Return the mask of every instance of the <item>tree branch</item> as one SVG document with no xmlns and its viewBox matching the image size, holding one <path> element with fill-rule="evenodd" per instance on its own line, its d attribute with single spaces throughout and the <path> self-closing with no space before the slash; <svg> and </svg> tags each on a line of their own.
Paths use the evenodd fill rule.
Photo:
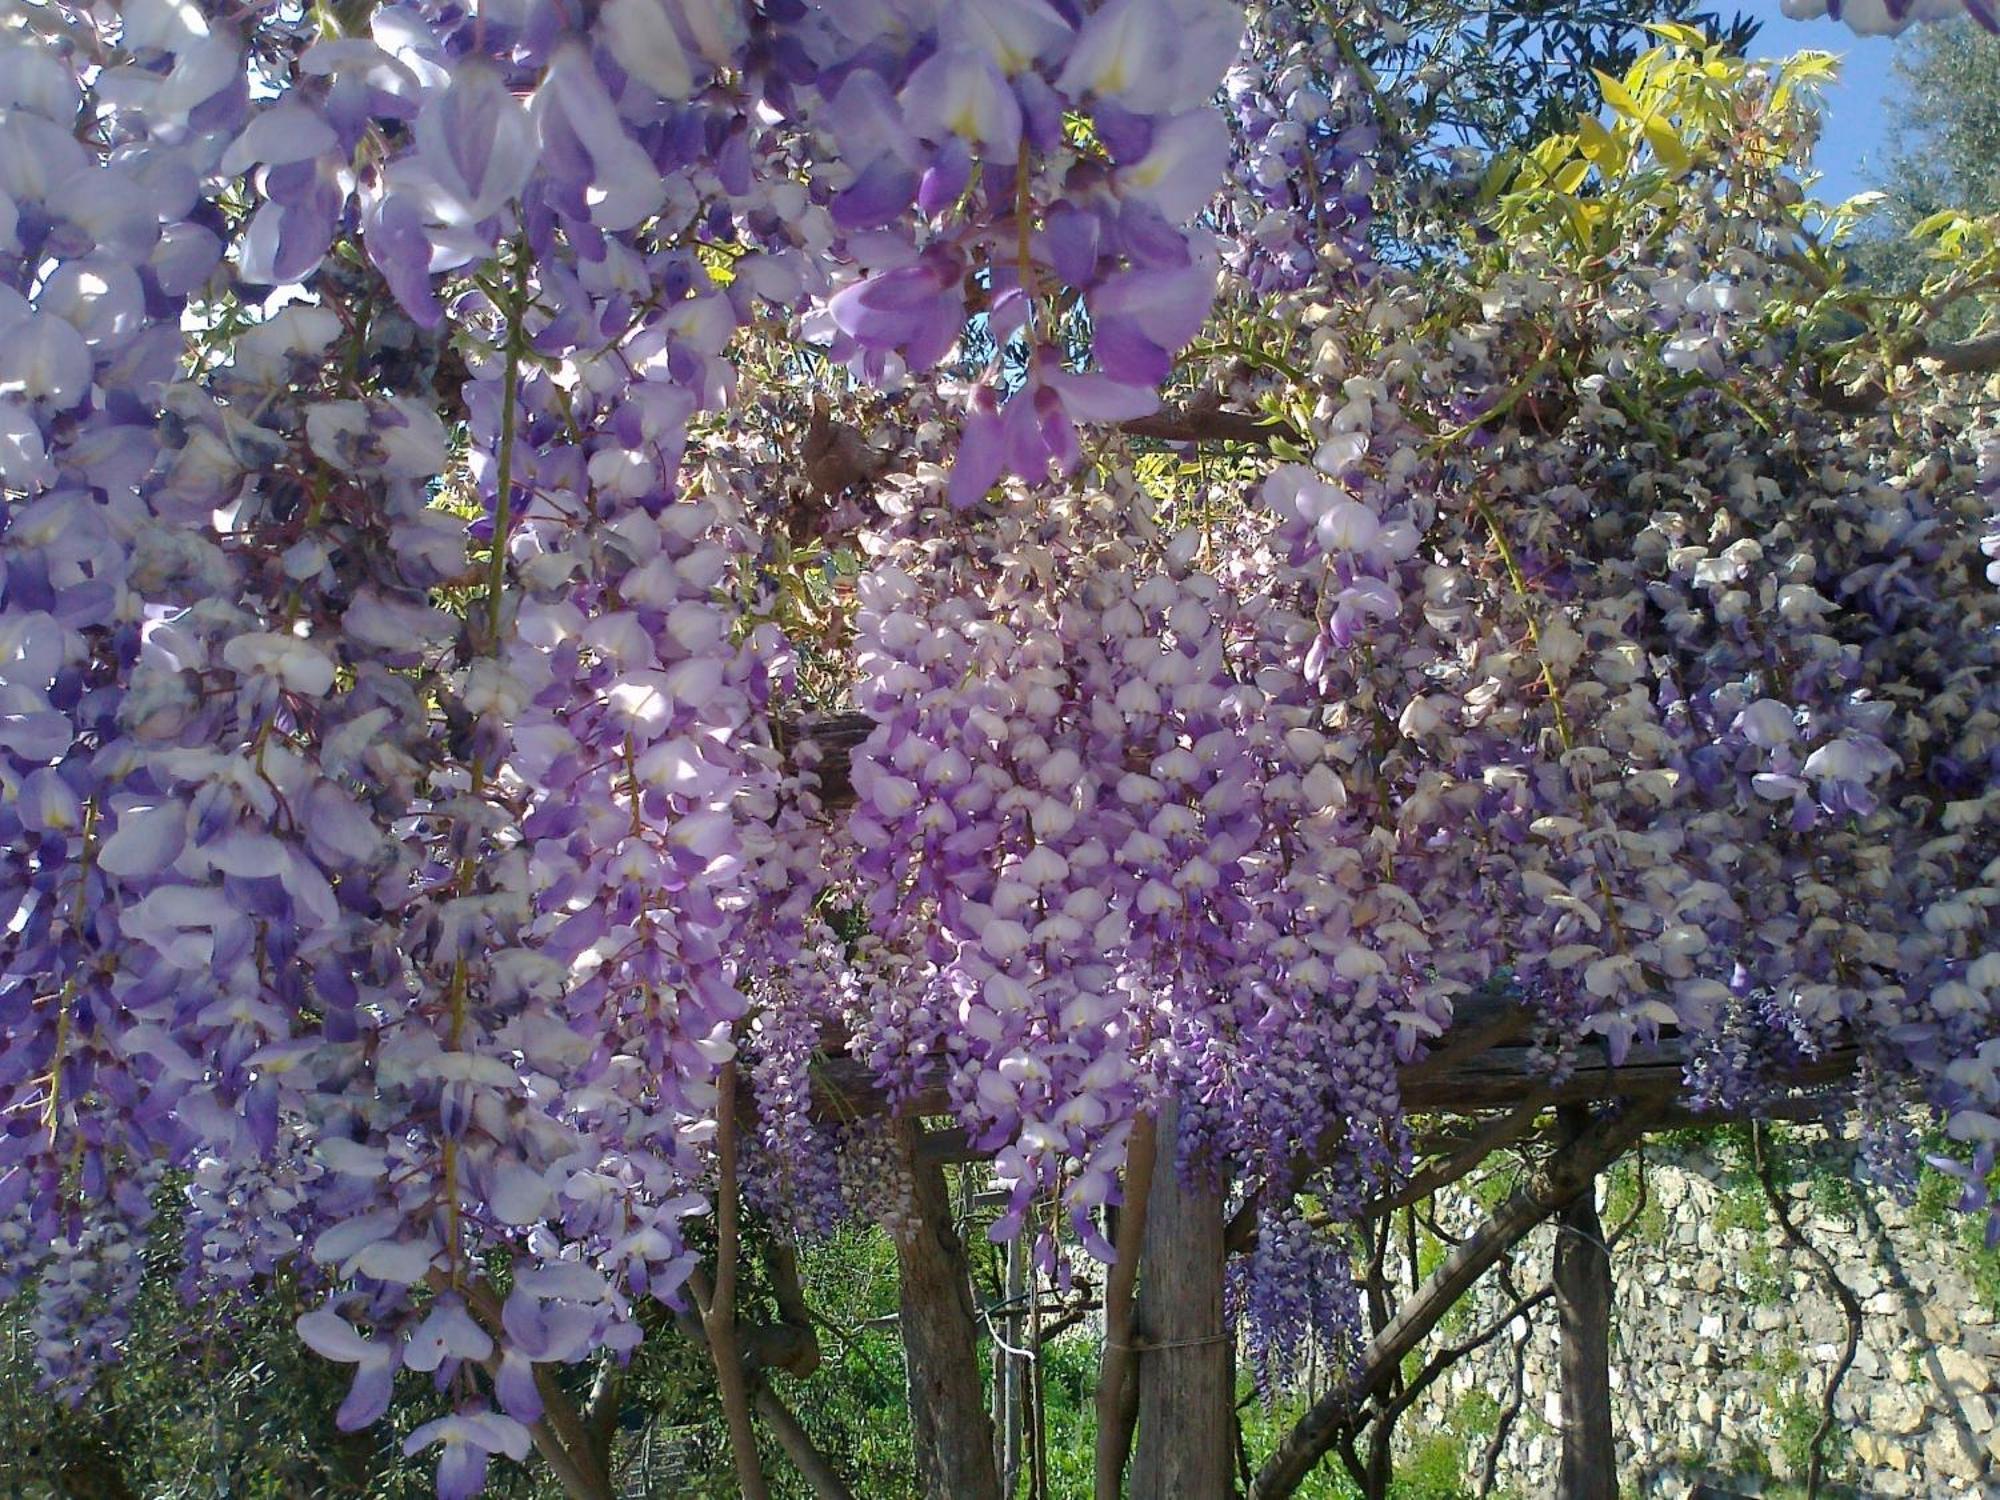
<svg viewBox="0 0 2000 1500">
<path fill-rule="evenodd" d="M 864 494 L 880 480 L 907 467 L 909 461 L 871 445 L 853 425 L 833 420 L 824 397 L 817 395 L 800 448 L 800 464 L 809 491 L 823 501 L 832 502 Z M 1197 399 L 1181 409 L 1162 411 L 1113 424 L 1117 430 L 1131 436 L 1175 443 L 1225 444 L 1268 449 L 1275 440 L 1304 446 L 1305 440 L 1289 423 L 1249 413 L 1225 410 Z M 1208 401 L 1220 399 L 1211 392 Z"/>
<path fill-rule="evenodd" d="M 1384 1197 L 1373 1200 L 1364 1211 L 1369 1217 L 1418 1203 L 1474 1171 L 1490 1154 L 1531 1134 L 1544 1102 L 1532 1094 L 1528 1100 L 1470 1135 L 1450 1156 L 1414 1175 L 1403 1187 Z"/>
<path fill-rule="evenodd" d="M 1936 363 L 1946 375 L 1986 373 L 2000 368 L 2000 334 L 1993 334 L 1956 343 L 1927 347 L 1916 356 Z"/>
<path fill-rule="evenodd" d="M 1287 423 L 1252 414 L 1192 406 L 1178 411 L 1167 411 L 1119 422 L 1119 430 L 1129 435 L 1174 442 L 1205 443 L 1231 443 L 1267 449 L 1274 439 L 1301 445 L 1305 440 Z"/>
<path fill-rule="evenodd" d="M 753 1398 L 755 1409 L 795 1467 L 821 1500 L 853 1500 L 852 1493 L 785 1403 L 767 1383 L 760 1381 L 756 1386 Z"/>
<path fill-rule="evenodd" d="M 716 1206 L 717 1268 L 712 1291 L 701 1284 L 707 1279 L 698 1269 L 690 1278 L 716 1372 L 718 1392 L 724 1408 L 740 1494 L 747 1500 L 767 1500 L 768 1490 L 757 1452 L 742 1351 L 737 1338 L 734 1303 L 739 1251 L 737 1176 L 736 1062 L 732 1060 L 721 1065 L 717 1080 L 717 1143 L 719 1175 Z"/>
<path fill-rule="evenodd" d="M 1532 1339 L 1532 1320 L 1513 1341 L 1510 1400 L 1498 1416 L 1482 1457 L 1478 1495 L 1483 1500 L 1491 1494 L 1496 1480 L 1498 1464 L 1513 1426 L 1525 1404 L 1525 1367 L 1526 1351 Z M 1509 1264 L 1503 1261 L 1498 1272 L 1499 1283 L 1506 1293 L 1518 1301 L 1522 1295 L 1514 1285 Z"/>
<path fill-rule="evenodd" d="M 1118 1216 L 1114 1261 L 1104 1286 L 1105 1328 L 1096 1398 L 1095 1500 L 1119 1500 L 1137 1414 L 1137 1388 L 1132 1359 L 1134 1292 L 1157 1153 L 1156 1119 L 1149 1113 L 1141 1113 L 1129 1136 L 1124 1198 Z"/>
<path fill-rule="evenodd" d="M 1392 1421 L 1403 1413 L 1446 1369 L 1501 1336 L 1516 1318 L 1532 1313 L 1553 1296 L 1553 1286 L 1546 1284 L 1531 1294 L 1513 1293 L 1513 1300 L 1507 1309 L 1476 1334 L 1441 1350 L 1430 1359 L 1403 1391 L 1382 1412 L 1383 1419 Z"/>
<path fill-rule="evenodd" d="M 1842 1353 L 1828 1377 L 1821 1401 L 1821 1420 L 1812 1437 L 1806 1479 L 1806 1500 L 1816 1500 L 1826 1472 L 1824 1445 L 1835 1424 L 1835 1404 L 1840 1387 L 1855 1358 L 1862 1324 L 1862 1309 L 1856 1296 L 1840 1277 L 1829 1257 L 1800 1231 L 1791 1217 L 1789 1206 L 1775 1182 L 1767 1148 L 1765 1128 L 1761 1123 L 1752 1123 L 1752 1153 L 1758 1178 L 1769 1206 L 1788 1244 L 1810 1259 L 1842 1310 L 1845 1322 L 1845 1339 Z"/>
<path fill-rule="evenodd" d="M 1318 1461 L 1352 1425 L 1352 1413 L 1397 1377 L 1403 1357 L 1418 1347 L 1454 1303 L 1514 1245 L 1591 1183 L 1598 1171 L 1645 1135 L 1661 1105 L 1638 1104 L 1591 1127 L 1570 1149 L 1541 1168 L 1466 1239 L 1449 1252 L 1420 1290 L 1375 1337 L 1353 1382 L 1324 1396 L 1299 1420 L 1263 1466 L 1249 1500 L 1276 1500 L 1291 1495 Z"/>
</svg>

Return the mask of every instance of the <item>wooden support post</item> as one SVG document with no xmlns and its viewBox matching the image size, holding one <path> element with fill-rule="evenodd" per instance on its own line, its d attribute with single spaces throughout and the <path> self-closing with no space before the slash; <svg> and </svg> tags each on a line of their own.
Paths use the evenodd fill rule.
<svg viewBox="0 0 2000 1500">
<path fill-rule="evenodd" d="M 1027 1246 L 1019 1232 L 1006 1244 L 1003 1292 L 1008 1306 L 1001 1320 L 1002 1338 L 995 1340 L 1000 1363 L 1000 1376 L 996 1397 L 1003 1413 L 998 1444 L 1002 1493 L 1010 1497 L 1017 1493 L 1022 1464 L 1027 1359 L 1020 1351 L 1024 1346 L 1026 1320 L 1021 1306 L 1030 1293 Z"/>
<path fill-rule="evenodd" d="M 1158 1117 L 1159 1164 L 1154 1173 L 1146 1225 L 1136 1320 L 1139 1345 L 1139 1412 L 1129 1494 L 1132 1500 L 1225 1500 L 1233 1493 L 1231 1352 L 1223 1316 L 1225 1214 L 1222 1185 L 1177 1171 L 1180 1108 L 1169 1100 Z"/>
<path fill-rule="evenodd" d="M 1596 1206 L 1594 1176 L 1557 1215 L 1552 1278 L 1560 1328 L 1560 1394 L 1562 1455 L 1557 1493 L 1560 1500 L 1616 1500 L 1618 1488 L 1609 1378 L 1609 1328 L 1612 1292 L 1610 1258 Z M 1558 1115 L 1567 1144 L 1584 1136 L 1591 1123 L 1590 1111 L 1580 1106 L 1566 1106 Z"/>
<path fill-rule="evenodd" d="M 955 1230 L 942 1168 L 916 1151 L 916 1127 L 905 1121 L 898 1129 L 913 1191 L 913 1232 L 896 1236 L 899 1269 L 900 1319 L 919 1493 L 927 1500 L 999 1500 L 992 1427 L 977 1351 L 974 1312 L 963 1246 Z"/>
</svg>

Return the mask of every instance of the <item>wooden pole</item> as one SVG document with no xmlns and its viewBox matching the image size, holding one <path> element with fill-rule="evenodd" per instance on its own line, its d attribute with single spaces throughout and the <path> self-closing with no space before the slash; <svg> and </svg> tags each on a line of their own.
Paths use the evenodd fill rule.
<svg viewBox="0 0 2000 1500">
<path fill-rule="evenodd" d="M 1594 1175 L 1557 1215 L 1552 1277 L 1560 1329 L 1560 1396 L 1562 1451 L 1557 1494 L 1560 1500 L 1616 1500 L 1618 1488 L 1609 1378 L 1609 1329 L 1612 1291 L 1610 1259 L 1595 1201 Z M 1582 1137 L 1591 1125 L 1590 1111 L 1571 1105 L 1558 1113 L 1566 1147 Z"/>
<path fill-rule="evenodd" d="M 1137 1306 L 1139 1411 L 1130 1489 L 1131 1500 L 1225 1500 L 1233 1493 L 1231 1353 L 1223 1313 L 1225 1215 L 1222 1185 L 1177 1169 L 1180 1105 L 1171 1099 L 1163 1105 L 1157 1121 L 1159 1164 L 1153 1173 Z"/>
</svg>

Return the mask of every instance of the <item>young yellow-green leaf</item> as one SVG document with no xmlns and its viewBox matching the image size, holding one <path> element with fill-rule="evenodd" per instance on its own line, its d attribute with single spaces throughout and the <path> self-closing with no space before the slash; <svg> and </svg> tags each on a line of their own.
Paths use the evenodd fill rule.
<svg viewBox="0 0 2000 1500">
<path fill-rule="evenodd" d="M 1772 96 L 1772 109 L 1781 113 L 1790 105 L 1795 94 L 1802 89 L 1813 90 L 1821 83 L 1831 81 L 1838 76 L 1839 60 L 1833 54 L 1821 52 L 1802 52 L 1787 60 L 1782 68 Z"/>
<path fill-rule="evenodd" d="M 1591 237 L 1592 216 L 1588 211 L 1589 205 L 1573 197 L 1566 196 L 1559 200 L 1571 235 L 1579 244 L 1587 247 Z"/>
<path fill-rule="evenodd" d="M 1645 29 L 1673 45 L 1695 51 L 1705 51 L 1710 44 L 1707 36 L 1698 28 L 1679 23 L 1658 22 L 1645 24 Z"/>
<path fill-rule="evenodd" d="M 1593 68 L 1594 74 L 1607 105 L 1620 114 L 1635 120 L 1643 120 L 1645 112 L 1623 82 Z"/>
<path fill-rule="evenodd" d="M 1671 173 L 1676 174 L 1686 171 L 1692 162 L 1692 153 L 1668 121 L 1650 116 L 1641 122 L 1646 139 L 1660 163 Z"/>
<path fill-rule="evenodd" d="M 733 258 L 715 246 L 705 244 L 697 247 L 697 257 L 711 280 L 719 287 L 727 287 L 734 279 Z"/>
<path fill-rule="evenodd" d="M 1553 185 L 1556 191 L 1565 195 L 1572 195 L 1589 174 L 1592 164 L 1588 158 L 1579 157 L 1562 168 L 1555 176 Z"/>
<path fill-rule="evenodd" d="M 1964 222 L 1964 216 L 1955 209 L 1944 209 L 1930 215 L 1913 226 L 1909 232 L 1914 237 L 1925 237 L 1940 234 L 1948 228 Z"/>
<path fill-rule="evenodd" d="M 1583 116 L 1578 123 L 1578 144 L 1583 156 L 1610 178 L 1622 171 L 1629 157 L 1629 153 L 1623 141 L 1593 116 Z"/>
<path fill-rule="evenodd" d="M 1493 159 L 1482 182 L 1481 191 L 1481 200 L 1490 203 L 1496 200 L 1516 174 L 1522 161 L 1515 153 L 1502 153 Z"/>
<path fill-rule="evenodd" d="M 1794 55 L 1786 61 L 1783 67 L 1784 76 L 1795 83 L 1805 83 L 1838 77 L 1840 58 L 1835 54 L 1822 51 L 1805 51 Z"/>
</svg>

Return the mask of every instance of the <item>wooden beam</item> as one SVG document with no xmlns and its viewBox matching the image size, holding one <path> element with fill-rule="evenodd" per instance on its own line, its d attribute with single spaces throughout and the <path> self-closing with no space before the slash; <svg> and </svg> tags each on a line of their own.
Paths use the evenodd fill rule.
<svg viewBox="0 0 2000 1500">
<path fill-rule="evenodd" d="M 1562 1104 L 1646 1101 L 1671 1108 L 1683 1090 L 1692 1053 L 1687 1039 L 1667 1034 L 1652 1044 L 1633 1044 L 1622 1064 L 1613 1065 L 1601 1044 L 1582 1043 L 1572 1069 L 1561 1080 L 1550 1080 L 1543 1056 L 1526 1045 L 1509 1043 L 1477 1052 L 1457 1051 L 1443 1064 L 1420 1058 L 1402 1070 L 1402 1101 L 1405 1112 L 1459 1115 L 1516 1108 L 1530 1100 L 1552 1107 Z M 1770 1110 L 1718 1113 L 1714 1119 L 1811 1115 L 1821 1106 L 1820 1090 L 1836 1094 L 1858 1062 L 1859 1049 L 1848 1042 L 1772 1082 Z M 814 1065 L 814 1092 L 827 1119 L 891 1113 L 890 1102 L 877 1086 L 866 1063 L 843 1056 L 827 1056 Z M 942 1065 L 932 1067 L 903 1099 L 900 1113 L 907 1117 L 944 1116 L 955 1113 Z M 977 1159 L 982 1154 L 948 1130 L 926 1132 L 924 1154 L 933 1161 Z M 1686 1110 L 1678 1123 L 1699 1124 L 1710 1116 Z"/>
</svg>

